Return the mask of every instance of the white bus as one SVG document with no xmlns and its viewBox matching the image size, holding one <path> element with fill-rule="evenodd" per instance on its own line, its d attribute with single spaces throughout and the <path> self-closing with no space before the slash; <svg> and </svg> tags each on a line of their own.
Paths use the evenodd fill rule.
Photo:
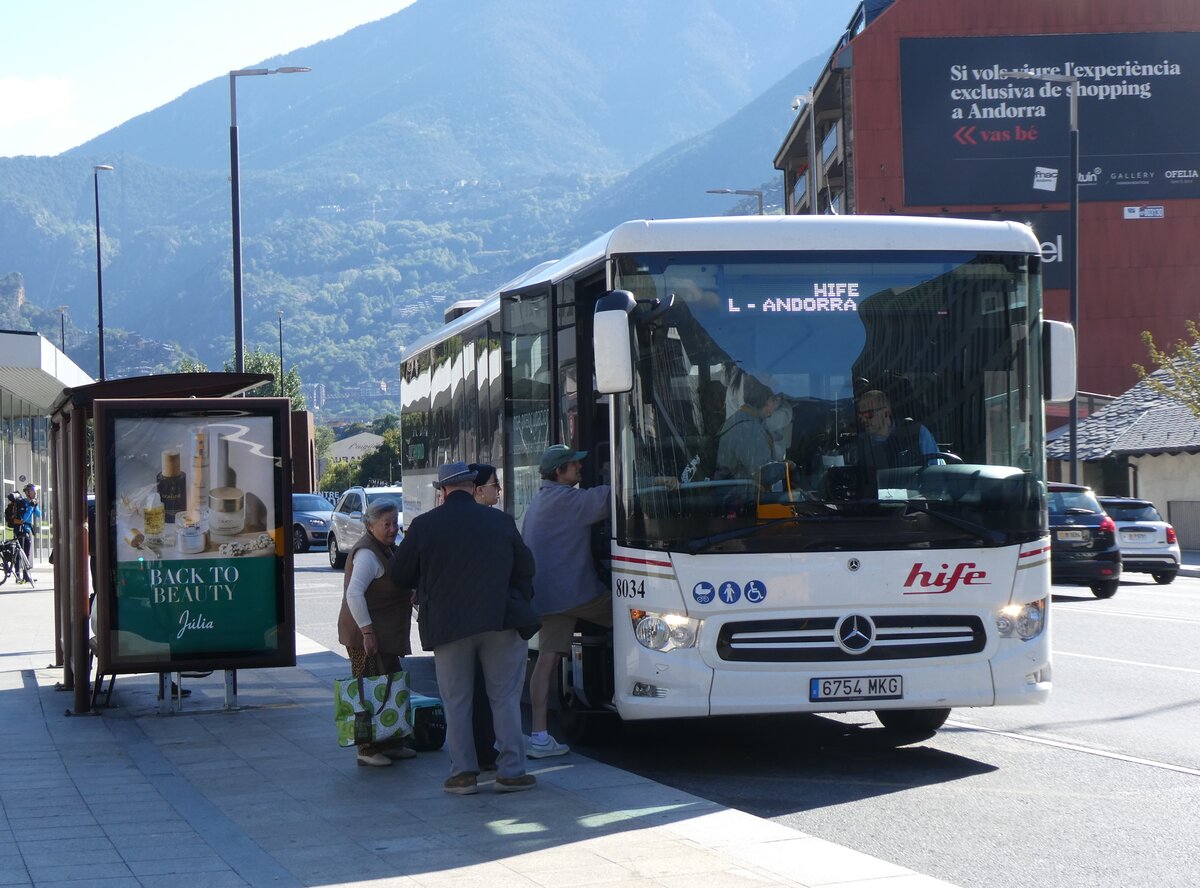
<svg viewBox="0 0 1200 888">
<path fill-rule="evenodd" d="M 405 521 L 433 505 L 431 481 L 441 463 L 459 458 L 499 467 L 505 508 L 520 521 L 539 484 L 538 459 L 546 445 L 562 442 L 586 451 L 584 486 L 612 485 L 612 521 L 596 528 L 596 563 L 612 577 L 614 627 L 609 633 L 584 625 L 564 666 L 559 717 L 576 736 L 599 711 L 634 719 L 873 710 L 889 730 L 929 734 L 942 725 L 952 708 L 1043 702 L 1051 688 L 1049 543 L 1045 496 L 1044 403 L 1069 400 L 1075 389 L 1074 331 L 1042 316 L 1039 243 L 1027 227 L 1011 223 L 899 217 L 770 216 L 626 222 L 561 261 L 538 266 L 407 350 L 402 367 Z M 869 419 L 883 409 L 891 413 L 890 431 L 869 433 Z M 877 444 L 907 435 L 920 448 Z"/>
</svg>

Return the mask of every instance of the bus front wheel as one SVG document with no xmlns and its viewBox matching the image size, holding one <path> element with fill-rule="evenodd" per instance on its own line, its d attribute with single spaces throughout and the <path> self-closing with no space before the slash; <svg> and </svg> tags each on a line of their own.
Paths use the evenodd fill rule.
<svg viewBox="0 0 1200 888">
<path fill-rule="evenodd" d="M 876 710 L 877 717 L 887 731 L 897 734 L 932 736 L 947 720 L 951 711 L 948 707 L 939 709 L 902 710 Z"/>
</svg>

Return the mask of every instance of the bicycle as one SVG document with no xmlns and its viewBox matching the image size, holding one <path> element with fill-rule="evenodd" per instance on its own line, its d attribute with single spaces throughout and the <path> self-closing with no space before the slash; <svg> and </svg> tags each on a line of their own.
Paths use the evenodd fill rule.
<svg viewBox="0 0 1200 888">
<path fill-rule="evenodd" d="M 32 586 L 34 582 L 31 573 L 32 565 L 22 546 L 18 536 L 0 543 L 0 585 L 4 584 L 14 573 L 17 577 L 17 583 L 25 583 L 25 577 L 29 577 L 28 583 Z"/>
</svg>

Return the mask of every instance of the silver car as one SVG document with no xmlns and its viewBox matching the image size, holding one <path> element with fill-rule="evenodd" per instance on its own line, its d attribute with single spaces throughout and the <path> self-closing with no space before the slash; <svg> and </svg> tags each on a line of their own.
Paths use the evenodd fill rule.
<svg viewBox="0 0 1200 888">
<path fill-rule="evenodd" d="M 363 515 L 366 506 L 381 499 L 393 499 L 402 515 L 403 509 L 402 486 L 390 487 L 352 487 L 345 491 L 339 499 L 332 513 L 332 527 L 328 540 L 328 554 L 330 567 L 338 571 L 344 568 L 346 556 L 364 532 Z"/>
<path fill-rule="evenodd" d="M 331 521 L 332 505 L 324 496 L 312 493 L 292 493 L 292 528 L 293 550 L 298 553 L 307 552 L 311 548 L 326 548 Z"/>
<path fill-rule="evenodd" d="M 1124 572 L 1150 573 L 1158 584 L 1169 584 L 1176 578 L 1181 564 L 1181 551 L 1174 527 L 1164 520 L 1152 502 L 1137 498 L 1100 496 L 1098 501 L 1117 526 L 1117 540 L 1121 550 Z"/>
</svg>

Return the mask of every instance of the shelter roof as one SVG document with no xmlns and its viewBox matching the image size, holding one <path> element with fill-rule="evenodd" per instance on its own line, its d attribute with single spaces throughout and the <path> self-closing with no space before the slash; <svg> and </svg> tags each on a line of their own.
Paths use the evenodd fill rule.
<svg viewBox="0 0 1200 888">
<path fill-rule="evenodd" d="M 224 397 L 238 394 L 274 379 L 271 374 L 206 372 L 163 374 L 107 380 L 66 390 L 54 403 L 52 412 L 57 413 L 69 405 L 91 407 L 94 401 L 102 399 L 201 398 Z"/>
</svg>

